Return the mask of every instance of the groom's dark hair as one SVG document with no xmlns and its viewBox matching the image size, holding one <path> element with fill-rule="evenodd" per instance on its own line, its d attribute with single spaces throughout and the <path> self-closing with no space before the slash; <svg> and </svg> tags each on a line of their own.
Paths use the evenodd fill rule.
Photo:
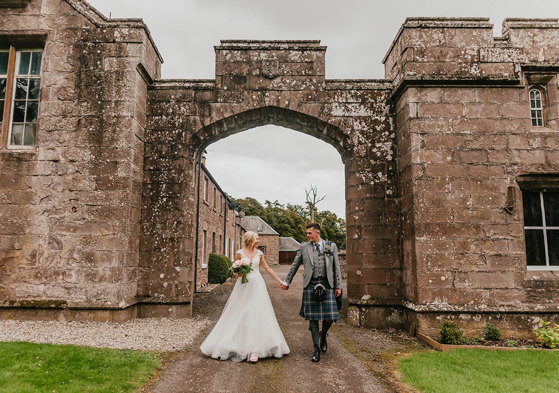
<svg viewBox="0 0 559 393">
<path fill-rule="evenodd" d="M 307 229 L 312 228 L 315 230 L 316 230 L 320 231 L 321 229 L 319 224 L 317 223 L 309 223 L 306 227 Z"/>
</svg>

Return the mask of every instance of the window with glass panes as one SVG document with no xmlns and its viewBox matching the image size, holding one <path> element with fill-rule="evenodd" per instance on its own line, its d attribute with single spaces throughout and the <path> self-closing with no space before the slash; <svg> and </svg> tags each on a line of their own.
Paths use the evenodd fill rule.
<svg viewBox="0 0 559 393">
<path fill-rule="evenodd" d="M 18 51 L 16 62 L 15 89 L 13 102 L 11 131 L 9 140 L 10 146 L 31 146 L 35 144 L 36 126 L 38 111 L 40 85 L 41 77 L 40 79 L 42 51 Z"/>
<path fill-rule="evenodd" d="M 214 231 L 212 234 L 212 253 L 216 253 L 217 252 L 216 241 L 216 235 Z"/>
<path fill-rule="evenodd" d="M 207 231 L 205 230 L 203 230 L 202 242 L 201 257 L 201 267 L 203 268 L 207 267 L 206 261 L 206 257 L 207 237 Z"/>
<path fill-rule="evenodd" d="M 230 251 L 229 238 L 226 237 L 225 256 L 230 257 Z"/>
<path fill-rule="evenodd" d="M 2 131 L 1 142 L 2 147 L 26 147 L 35 145 L 40 89 L 42 56 L 42 50 L 17 50 L 13 46 L 8 50 L 0 50 L 0 127 Z"/>
<path fill-rule="evenodd" d="M 526 255 L 528 268 L 532 270 L 543 269 L 559 270 L 559 192 L 537 191 L 523 191 L 522 196 L 523 200 Z"/>
<path fill-rule="evenodd" d="M 203 185 L 203 200 L 206 201 L 208 200 L 208 180 L 205 176 L 204 178 Z"/>
<path fill-rule="evenodd" d="M 530 106 L 531 122 L 532 126 L 537 127 L 543 127 L 543 110 L 542 95 L 539 89 L 532 89 L 529 91 L 530 101 Z"/>
</svg>

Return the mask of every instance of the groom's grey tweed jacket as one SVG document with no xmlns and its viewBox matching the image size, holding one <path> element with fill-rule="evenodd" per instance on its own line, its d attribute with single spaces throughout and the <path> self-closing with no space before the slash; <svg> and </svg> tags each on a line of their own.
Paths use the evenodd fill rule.
<svg viewBox="0 0 559 393">
<path fill-rule="evenodd" d="M 301 244 L 296 256 L 286 277 L 285 282 L 290 285 L 301 263 L 304 265 L 303 286 L 305 289 L 309 284 L 313 275 L 314 257 L 317 255 L 312 244 L 309 241 Z M 338 289 L 342 289 L 342 283 L 341 272 L 338 255 L 338 250 L 335 243 L 326 241 L 325 244 L 330 246 L 333 255 L 325 255 L 327 277 L 329 285 L 333 288 Z"/>
</svg>

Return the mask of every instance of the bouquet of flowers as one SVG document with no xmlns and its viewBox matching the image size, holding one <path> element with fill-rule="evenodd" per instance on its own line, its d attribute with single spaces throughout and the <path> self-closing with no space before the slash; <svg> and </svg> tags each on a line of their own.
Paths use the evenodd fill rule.
<svg viewBox="0 0 559 393">
<path fill-rule="evenodd" d="M 251 262 L 247 259 L 246 258 L 242 258 L 242 259 L 234 261 L 234 262 L 231 267 L 232 272 L 235 274 L 241 274 L 242 276 L 242 281 L 241 281 L 243 284 L 248 282 L 247 275 L 249 273 L 253 270 Z"/>
</svg>

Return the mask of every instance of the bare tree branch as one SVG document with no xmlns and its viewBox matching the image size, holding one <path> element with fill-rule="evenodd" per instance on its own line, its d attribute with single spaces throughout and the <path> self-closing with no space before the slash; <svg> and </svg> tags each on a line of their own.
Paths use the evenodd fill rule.
<svg viewBox="0 0 559 393">
<path fill-rule="evenodd" d="M 310 211 L 311 221 L 312 222 L 316 221 L 315 220 L 315 211 L 317 211 L 316 205 L 320 202 L 324 200 L 326 198 L 326 194 L 320 197 L 318 195 L 318 191 L 317 186 L 313 186 L 312 183 L 309 190 L 308 191 L 305 187 L 306 199 L 306 203 L 308 206 Z"/>
</svg>

